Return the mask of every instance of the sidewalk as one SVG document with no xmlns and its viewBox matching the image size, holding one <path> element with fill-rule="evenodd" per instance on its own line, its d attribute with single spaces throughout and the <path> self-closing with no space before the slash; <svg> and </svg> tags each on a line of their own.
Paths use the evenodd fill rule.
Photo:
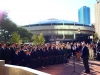
<svg viewBox="0 0 100 75">
<path fill-rule="evenodd" d="M 70 59 L 68 64 L 64 64 L 66 63 L 62 64 L 50 66 L 46 66 L 48 67 L 43 68 L 41 67 L 36 69 L 47 73 L 48 73 L 52 75 L 71 75 L 71 74 L 73 71 L 73 63 L 72 59 Z M 89 62 L 91 73 L 89 74 L 85 74 L 84 71 L 85 71 L 84 68 L 82 61 L 76 61 L 75 66 L 76 72 L 80 73 L 79 74 L 75 73 L 72 75 L 100 75 L 100 61 L 93 61 L 89 60 Z"/>
</svg>

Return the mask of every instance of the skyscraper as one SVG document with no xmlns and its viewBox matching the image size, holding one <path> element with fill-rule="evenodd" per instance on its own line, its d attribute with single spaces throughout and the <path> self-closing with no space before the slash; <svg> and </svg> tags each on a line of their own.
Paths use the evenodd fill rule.
<svg viewBox="0 0 100 75">
<path fill-rule="evenodd" d="M 81 7 L 78 11 L 78 17 L 79 23 L 86 24 L 84 25 L 89 25 L 90 23 L 90 8 L 86 6 Z"/>
<path fill-rule="evenodd" d="M 98 0 L 95 5 L 95 31 L 98 35 L 100 39 L 100 0 Z"/>
</svg>

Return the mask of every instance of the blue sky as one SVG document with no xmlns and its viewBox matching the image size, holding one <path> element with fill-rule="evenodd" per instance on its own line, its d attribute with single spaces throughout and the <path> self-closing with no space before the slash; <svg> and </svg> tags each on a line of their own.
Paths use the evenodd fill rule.
<svg viewBox="0 0 100 75">
<path fill-rule="evenodd" d="M 78 9 L 83 6 L 86 6 L 90 7 L 91 11 L 91 23 L 94 23 L 94 5 L 96 2 L 96 0 L 0 0 L 0 9 L 3 10 L 7 10 L 9 14 L 9 16 L 16 24 L 20 25 L 31 24 L 37 21 L 39 21 L 51 18 L 63 19 L 67 20 L 76 21 L 78 22 Z"/>
</svg>

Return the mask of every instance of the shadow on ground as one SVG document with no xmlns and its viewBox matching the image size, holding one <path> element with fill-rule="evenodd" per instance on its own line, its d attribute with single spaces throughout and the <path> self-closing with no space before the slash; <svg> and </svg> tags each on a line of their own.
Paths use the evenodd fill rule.
<svg viewBox="0 0 100 75">
<path fill-rule="evenodd" d="M 72 59 L 68 60 L 71 61 L 69 63 L 65 63 L 51 66 L 48 66 L 44 68 L 40 67 L 41 68 L 37 68 L 37 70 L 42 71 L 48 73 L 52 75 L 72 75 L 70 74 L 74 71 L 73 63 Z M 84 71 L 85 71 L 84 68 L 82 61 L 76 61 L 75 66 L 75 71 L 79 73 L 78 74 L 76 73 L 71 74 L 73 75 L 100 75 L 100 62 L 96 61 L 89 61 L 90 65 L 89 63 L 91 72 L 90 74 L 85 74 Z"/>
</svg>

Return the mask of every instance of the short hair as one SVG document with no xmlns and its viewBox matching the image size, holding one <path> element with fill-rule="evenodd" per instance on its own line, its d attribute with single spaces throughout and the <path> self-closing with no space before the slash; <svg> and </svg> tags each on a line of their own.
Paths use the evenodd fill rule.
<svg viewBox="0 0 100 75">
<path fill-rule="evenodd" d="M 25 47 L 23 46 L 21 46 L 21 49 Z"/>
<path fill-rule="evenodd" d="M 11 44 L 7 44 L 7 47 L 11 46 Z"/>
<path fill-rule="evenodd" d="M 82 44 L 83 45 L 86 43 L 83 41 Z"/>
<path fill-rule="evenodd" d="M 15 52 L 19 50 L 21 48 L 15 48 L 14 52 L 15 50 Z"/>
<path fill-rule="evenodd" d="M 1 46 L 5 44 L 4 42 L 1 42 Z"/>
</svg>

